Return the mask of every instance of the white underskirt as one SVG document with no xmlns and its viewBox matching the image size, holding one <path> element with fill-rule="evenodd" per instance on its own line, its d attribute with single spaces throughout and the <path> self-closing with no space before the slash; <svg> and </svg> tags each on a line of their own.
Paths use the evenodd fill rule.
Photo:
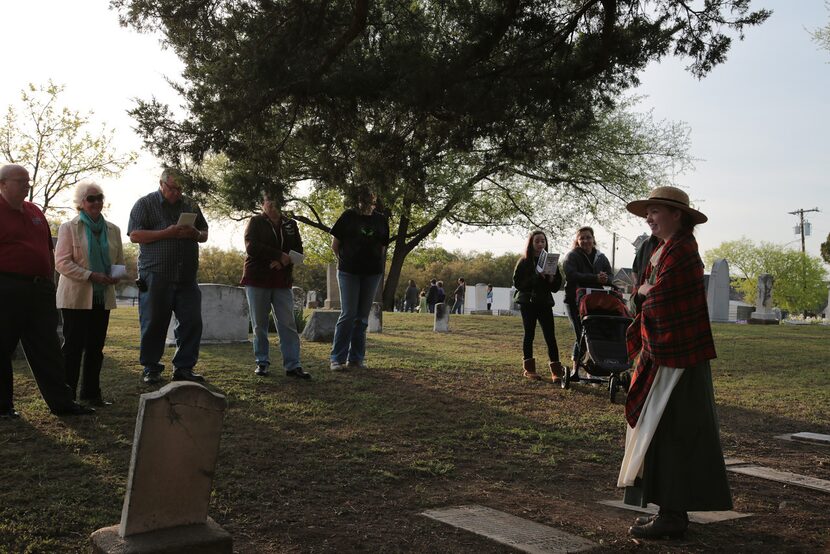
<svg viewBox="0 0 830 554">
<path fill-rule="evenodd" d="M 622 487 L 634 485 L 636 477 L 642 477 L 644 459 L 650 444 L 672 392 L 684 373 L 684 368 L 672 368 L 660 365 L 657 372 L 636 425 L 633 429 L 626 423 L 626 439 L 625 452 L 620 471 L 617 486 Z"/>
</svg>

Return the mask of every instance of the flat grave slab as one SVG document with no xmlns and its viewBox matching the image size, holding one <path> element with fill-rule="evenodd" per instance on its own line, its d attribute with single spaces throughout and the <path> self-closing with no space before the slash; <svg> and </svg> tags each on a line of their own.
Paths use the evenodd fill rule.
<svg viewBox="0 0 830 554">
<path fill-rule="evenodd" d="M 556 554 L 587 551 L 597 547 L 596 543 L 582 537 L 480 505 L 467 505 L 426 511 L 421 514 L 437 521 L 481 535 L 500 543 L 530 554 Z"/>
<path fill-rule="evenodd" d="M 750 513 L 742 513 L 731 511 L 715 511 L 693 512 L 688 512 L 689 521 L 693 523 L 706 524 L 743 518 L 754 515 Z M 616 508 L 650 514 L 656 514 L 659 508 L 656 504 L 650 504 L 646 507 L 635 506 L 626 504 L 621 500 L 604 500 L 597 503 Z"/>
<path fill-rule="evenodd" d="M 810 432 L 801 432 L 797 433 L 778 435 L 775 438 L 792 441 L 824 445 L 830 445 L 830 435 Z"/>
<path fill-rule="evenodd" d="M 744 466 L 735 466 L 727 467 L 727 470 L 733 472 L 783 483 L 812 489 L 827 493 L 830 493 L 830 481 L 813 477 L 801 475 L 789 472 L 775 470 L 761 466 L 753 465 L 748 465 Z"/>
</svg>

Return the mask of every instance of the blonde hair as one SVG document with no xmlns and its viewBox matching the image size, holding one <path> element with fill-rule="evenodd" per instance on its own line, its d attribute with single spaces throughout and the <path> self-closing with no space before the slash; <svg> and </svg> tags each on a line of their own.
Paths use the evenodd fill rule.
<svg viewBox="0 0 830 554">
<path fill-rule="evenodd" d="M 103 189 L 97 182 L 91 179 L 83 179 L 75 187 L 73 199 L 75 206 L 78 211 L 82 210 L 84 198 L 88 195 L 90 190 L 94 189 L 98 191 L 98 193 L 103 194 Z"/>
</svg>

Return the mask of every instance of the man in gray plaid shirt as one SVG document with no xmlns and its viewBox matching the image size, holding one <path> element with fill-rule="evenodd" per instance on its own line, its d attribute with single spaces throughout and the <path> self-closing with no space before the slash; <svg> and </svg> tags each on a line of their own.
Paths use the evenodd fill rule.
<svg viewBox="0 0 830 554">
<path fill-rule="evenodd" d="M 132 208 L 127 231 L 131 242 L 140 244 L 138 261 L 139 281 L 139 315 L 141 331 L 140 362 L 144 368 L 143 382 L 151 385 L 160 382 L 164 366 L 159 363 L 164 350 L 166 334 L 171 316 L 175 312 L 177 322 L 175 333 L 177 349 L 172 360 L 174 368 L 173 380 L 204 381 L 202 376 L 192 371 L 198 359 L 202 330 L 201 307 L 201 294 L 196 280 L 199 254 L 198 243 L 206 242 L 208 237 L 208 225 L 199 208 L 193 201 L 182 194 L 182 174 L 175 169 L 165 169 L 161 175 L 159 189 L 139 199 Z M 194 225 L 179 224 L 180 216 L 185 213 L 195 214 Z"/>
</svg>

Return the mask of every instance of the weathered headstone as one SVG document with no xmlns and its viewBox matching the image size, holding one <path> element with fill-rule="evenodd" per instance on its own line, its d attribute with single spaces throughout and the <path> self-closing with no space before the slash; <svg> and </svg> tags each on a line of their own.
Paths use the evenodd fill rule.
<svg viewBox="0 0 830 554">
<path fill-rule="evenodd" d="M 120 525 L 97 530 L 91 536 L 94 553 L 149 552 L 187 552 L 232 553 L 232 537 L 208 517 L 207 513 L 218 455 L 222 423 L 227 404 L 225 397 L 211 392 L 202 385 L 189 382 L 173 382 L 154 392 L 142 394 L 140 398 L 126 491 Z"/>
<path fill-rule="evenodd" d="M 337 278 L 337 268 L 336 264 L 331 263 L 327 265 L 327 284 L 326 299 L 324 303 L 324 308 L 331 310 L 341 310 L 339 284 Z"/>
<path fill-rule="evenodd" d="M 302 312 L 304 308 L 305 302 L 305 293 L 302 288 L 297 286 L 292 286 L 293 302 L 293 308 L 294 312 Z"/>
<path fill-rule="evenodd" d="M 730 282 L 728 262 L 724 259 L 718 259 L 714 261 L 708 283 L 707 294 L 707 302 L 710 320 L 716 322 L 725 322 L 729 321 L 729 286 Z"/>
<path fill-rule="evenodd" d="M 449 332 L 449 324 L 450 314 L 445 303 L 437 303 L 434 307 L 434 332 Z"/>
<path fill-rule="evenodd" d="M 312 290 L 307 292 L 306 299 L 306 308 L 310 309 L 314 309 L 318 308 L 317 292 Z"/>
<path fill-rule="evenodd" d="M 371 307 L 368 319 L 368 333 L 382 333 L 382 329 L 383 325 L 382 320 L 383 315 L 382 304 L 378 302 L 374 302 Z"/>
<path fill-rule="evenodd" d="M 830 322 L 830 287 L 828 290 L 828 294 L 827 305 L 825 308 L 824 315 L 824 319 L 829 322 Z"/>
<path fill-rule="evenodd" d="M 201 292 L 202 329 L 201 344 L 223 344 L 249 341 L 249 309 L 244 288 L 218 284 L 198 284 Z M 175 330 L 177 323 L 174 313 L 171 319 L 167 334 L 167 345 L 176 345 Z"/>
<path fill-rule="evenodd" d="M 774 279 L 772 275 L 768 274 L 760 274 L 758 278 L 756 304 L 756 309 L 751 315 L 749 323 L 754 324 L 778 324 L 778 319 L 772 310 L 772 291 L 774 283 Z"/>
<path fill-rule="evenodd" d="M 307 321 L 301 337 L 312 342 L 331 342 L 333 339 L 335 326 L 341 312 L 337 310 L 318 309 L 313 311 Z"/>
</svg>

